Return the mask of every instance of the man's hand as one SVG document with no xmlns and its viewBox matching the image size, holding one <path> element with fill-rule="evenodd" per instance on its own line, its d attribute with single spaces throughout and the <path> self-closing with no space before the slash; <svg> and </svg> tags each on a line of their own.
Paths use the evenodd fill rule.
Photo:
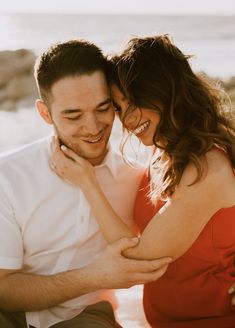
<svg viewBox="0 0 235 328">
<path fill-rule="evenodd" d="M 152 260 L 137 260 L 125 258 L 122 254 L 123 251 L 138 244 L 138 237 L 132 238 L 123 238 L 108 246 L 102 255 L 94 262 L 89 265 L 91 270 L 89 271 L 94 273 L 95 280 L 97 281 L 97 289 L 101 288 L 108 289 L 113 289 L 128 288 L 134 285 L 142 284 L 154 281 L 158 279 L 166 272 L 168 265 L 172 260 L 168 257 Z"/>
<path fill-rule="evenodd" d="M 235 305 L 235 282 L 234 282 L 231 287 L 230 287 L 228 292 L 231 296 L 231 303 L 234 307 Z"/>
<path fill-rule="evenodd" d="M 61 272 L 51 275 L 39 275 L 26 273 L 15 270 L 0 270 L 0 309 L 7 311 L 36 311 L 43 310 L 79 296 L 102 289 L 128 288 L 134 285 L 153 281 L 161 277 L 165 272 L 170 261 L 169 257 L 156 260 L 138 260 L 128 259 L 122 256 L 122 252 L 128 248 L 136 246 L 138 242 L 138 238 L 124 238 L 110 245 L 109 245 L 102 255 L 92 263 L 82 268 Z"/>
</svg>

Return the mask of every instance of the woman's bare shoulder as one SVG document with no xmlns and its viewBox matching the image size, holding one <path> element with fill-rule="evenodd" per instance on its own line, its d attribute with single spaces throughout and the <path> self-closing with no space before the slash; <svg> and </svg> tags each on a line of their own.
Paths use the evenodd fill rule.
<svg viewBox="0 0 235 328">
<path fill-rule="evenodd" d="M 218 207 L 227 207 L 235 205 L 235 178 L 234 171 L 228 156 L 222 151 L 215 148 L 206 153 L 204 157 L 201 160 L 203 171 L 202 177 L 196 182 L 197 174 L 197 169 L 193 163 L 189 163 L 186 168 L 182 176 L 180 183 L 175 192 L 173 196 L 174 199 L 181 198 L 185 198 L 194 197 L 194 199 L 205 197 L 209 202 L 211 197 L 218 205 Z"/>
</svg>

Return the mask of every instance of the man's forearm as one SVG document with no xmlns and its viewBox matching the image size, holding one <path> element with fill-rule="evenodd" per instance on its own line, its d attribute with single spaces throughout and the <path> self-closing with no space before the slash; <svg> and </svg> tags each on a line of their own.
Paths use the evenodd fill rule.
<svg viewBox="0 0 235 328">
<path fill-rule="evenodd" d="M 138 242 L 138 238 L 124 238 L 108 246 L 99 257 L 88 265 L 82 268 L 48 276 L 28 274 L 4 270 L 0 270 L 0 309 L 7 311 L 33 311 L 42 310 L 51 307 L 82 295 L 102 289 L 113 289 L 128 288 L 134 285 L 146 283 L 154 281 L 160 278 L 165 272 L 170 261 L 170 258 L 165 258 L 147 261 L 135 260 L 128 259 L 122 256 L 123 252 L 131 247 L 135 247 Z"/>
<path fill-rule="evenodd" d="M 91 270 L 87 267 L 79 269 L 64 272 L 48 276 L 28 274 L 18 272 L 7 275 L 0 283 L 0 309 L 7 311 L 31 311 L 42 310 L 56 305 L 84 294 L 94 291 L 98 289 L 95 285 L 96 279 L 91 276 Z"/>
</svg>

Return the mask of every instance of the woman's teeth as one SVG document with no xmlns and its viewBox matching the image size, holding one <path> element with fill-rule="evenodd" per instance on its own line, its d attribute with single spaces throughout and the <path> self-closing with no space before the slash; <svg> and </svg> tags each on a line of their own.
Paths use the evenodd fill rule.
<svg viewBox="0 0 235 328">
<path fill-rule="evenodd" d="M 132 132 L 136 135 L 137 135 L 141 133 L 148 127 L 150 123 L 148 122 L 146 122 L 144 123 L 138 127 Z"/>
</svg>

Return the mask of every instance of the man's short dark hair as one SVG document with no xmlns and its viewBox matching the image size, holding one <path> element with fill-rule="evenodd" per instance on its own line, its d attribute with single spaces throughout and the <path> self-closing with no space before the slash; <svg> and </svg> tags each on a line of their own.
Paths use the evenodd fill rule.
<svg viewBox="0 0 235 328">
<path fill-rule="evenodd" d="M 74 76 L 84 74 L 90 74 L 98 70 L 102 71 L 106 74 L 106 69 L 107 61 L 100 48 L 95 45 L 94 44 L 84 40 L 71 40 L 66 42 L 56 44 L 52 46 L 41 55 L 37 60 L 35 64 L 35 77 L 40 97 L 47 103 L 51 90 L 53 84 L 62 78 L 69 76 Z"/>
</svg>

